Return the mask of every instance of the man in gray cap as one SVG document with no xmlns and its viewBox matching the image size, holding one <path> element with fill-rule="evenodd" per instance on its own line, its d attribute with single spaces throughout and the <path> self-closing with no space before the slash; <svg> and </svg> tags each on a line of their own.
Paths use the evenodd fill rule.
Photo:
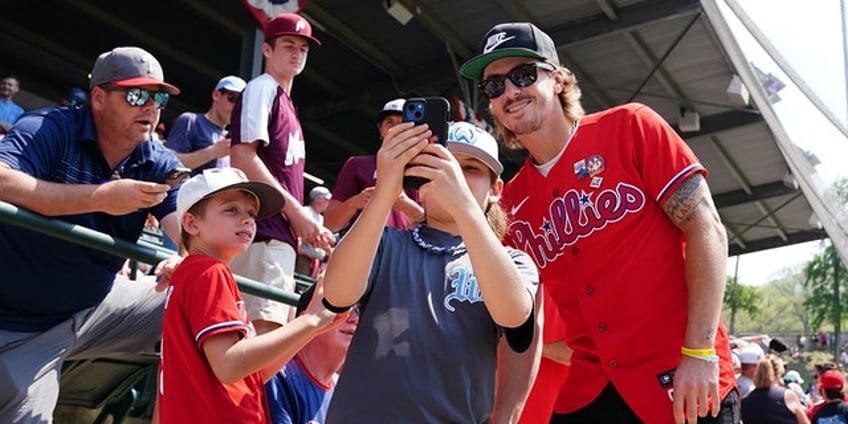
<svg viewBox="0 0 848 424">
<path fill-rule="evenodd" d="M 230 124 L 232 111 L 242 91 L 246 87 L 246 82 L 238 76 L 229 75 L 220 79 L 211 94 L 212 104 L 206 113 L 185 112 L 174 120 L 165 145 L 176 152 L 177 156 L 185 166 L 191 169 L 193 175 L 199 174 L 205 169 L 228 166 L 231 140 L 227 128 Z"/>
<path fill-rule="evenodd" d="M 141 233 L 148 214 L 155 215 L 169 236 L 178 241 L 179 226 L 175 211 L 177 188 L 159 182 L 174 168 L 183 166 L 172 152 L 149 138 L 170 96 L 180 91 L 165 81 L 160 63 L 148 52 L 136 47 L 119 47 L 99 55 L 90 74 L 90 104 L 77 108 L 56 107 L 24 114 L 0 143 L 0 199 L 38 213 L 102 232 L 119 239 L 135 242 Z M 165 294 L 154 291 L 154 283 L 115 277 L 125 259 L 8 224 L 0 224 L 0 267 L 4 272 L 4 283 L 0 285 L 0 423 L 51 422 L 59 390 L 59 376 L 64 360 L 133 352 L 153 352 L 159 338 Z"/>
</svg>

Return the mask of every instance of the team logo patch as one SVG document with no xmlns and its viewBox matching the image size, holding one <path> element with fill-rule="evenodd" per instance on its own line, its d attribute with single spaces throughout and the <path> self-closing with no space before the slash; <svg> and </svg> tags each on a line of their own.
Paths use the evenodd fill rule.
<svg viewBox="0 0 848 424">
<path fill-rule="evenodd" d="M 590 183 L 590 187 L 595 189 L 600 188 L 603 181 L 603 177 L 600 177 L 596 176 L 594 177 L 593 177 Z"/>
<path fill-rule="evenodd" d="M 604 169 L 604 159 L 599 155 L 591 155 L 587 161 L 587 165 L 588 171 L 590 175 L 595 176 L 601 173 Z"/>
<path fill-rule="evenodd" d="M 578 180 L 582 180 L 589 176 L 589 171 L 587 167 L 586 160 L 582 159 L 574 163 L 573 167 L 575 175 L 577 175 Z"/>
</svg>

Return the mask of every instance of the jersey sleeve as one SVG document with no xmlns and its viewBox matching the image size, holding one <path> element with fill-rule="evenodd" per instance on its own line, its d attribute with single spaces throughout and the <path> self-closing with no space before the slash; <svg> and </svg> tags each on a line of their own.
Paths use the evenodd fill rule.
<svg viewBox="0 0 848 424">
<path fill-rule="evenodd" d="M 677 132 L 654 111 L 645 105 L 634 109 L 630 128 L 635 145 L 635 159 L 642 175 L 648 195 L 660 204 L 664 203 L 668 195 L 674 191 L 682 182 L 695 173 L 702 173 L 705 177 L 707 172 L 693 152 Z"/>
<path fill-rule="evenodd" d="M 210 336 L 221 333 L 235 331 L 245 335 L 248 330 L 246 311 L 243 303 L 237 293 L 234 278 L 228 268 L 223 263 L 215 263 L 194 277 L 187 280 L 185 288 L 186 308 L 186 317 L 197 346 L 201 347 L 204 341 Z"/>
<path fill-rule="evenodd" d="M 272 78 L 259 77 L 251 81 L 245 88 L 241 97 L 241 103 L 239 137 L 233 139 L 233 143 L 250 143 L 259 140 L 265 145 L 269 145 L 270 137 L 268 128 L 271 109 L 276 98 L 278 86 Z"/>
<path fill-rule="evenodd" d="M 173 121 L 171 130 L 165 143 L 165 146 L 174 151 L 180 153 L 190 153 L 194 150 L 189 136 L 194 122 L 194 114 L 188 113 L 183 113 Z"/>
</svg>

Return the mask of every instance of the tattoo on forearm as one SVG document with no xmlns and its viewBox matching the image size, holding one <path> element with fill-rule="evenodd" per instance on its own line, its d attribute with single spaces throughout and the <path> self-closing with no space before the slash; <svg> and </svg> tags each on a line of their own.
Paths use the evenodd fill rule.
<svg viewBox="0 0 848 424">
<path fill-rule="evenodd" d="M 709 329 L 706 334 L 705 336 L 705 340 L 709 341 L 713 341 L 716 333 L 715 329 Z"/>
<path fill-rule="evenodd" d="M 670 194 L 663 207 L 666 213 L 677 227 L 683 227 L 695 217 L 702 206 L 709 206 L 708 191 L 702 188 L 702 183 L 704 179 L 702 174 L 694 174 L 681 183 L 675 191 Z"/>
</svg>

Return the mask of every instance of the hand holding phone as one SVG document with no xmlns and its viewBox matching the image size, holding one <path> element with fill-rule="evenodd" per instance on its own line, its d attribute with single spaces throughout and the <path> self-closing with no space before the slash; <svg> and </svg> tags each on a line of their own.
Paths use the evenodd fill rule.
<svg viewBox="0 0 848 424">
<path fill-rule="evenodd" d="M 410 98 L 404 103 L 402 111 L 402 117 L 404 122 L 412 122 L 416 125 L 423 124 L 427 124 L 429 128 L 432 132 L 433 142 L 446 145 L 448 130 L 448 119 L 450 107 L 447 99 L 440 97 L 425 97 L 423 98 Z M 418 177 L 404 177 L 403 185 L 405 189 L 416 189 L 429 180 Z"/>
<path fill-rule="evenodd" d="M 182 167 L 178 167 L 173 169 L 166 173 L 164 177 L 158 182 L 162 184 L 168 184 L 172 188 L 177 185 L 191 174 L 191 170 L 187 168 Z"/>
</svg>

